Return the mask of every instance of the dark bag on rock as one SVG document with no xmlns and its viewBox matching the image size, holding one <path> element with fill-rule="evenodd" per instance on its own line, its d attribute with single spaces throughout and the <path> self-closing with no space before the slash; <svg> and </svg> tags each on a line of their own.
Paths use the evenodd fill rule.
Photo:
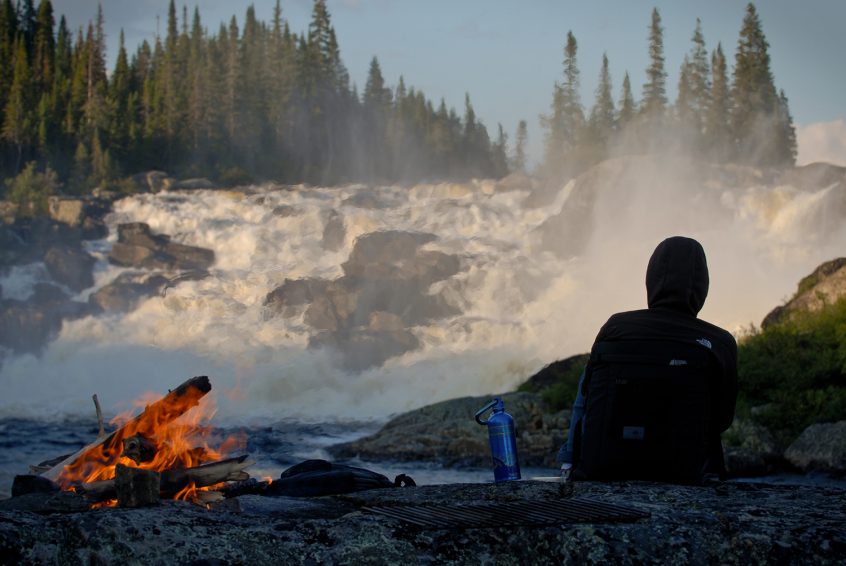
<svg viewBox="0 0 846 566">
<path fill-rule="evenodd" d="M 384 475 L 362 468 L 315 459 L 302 462 L 289 468 L 282 473 L 279 479 L 273 481 L 267 489 L 267 495 L 306 497 L 341 494 L 378 488 L 409 486 L 415 486 L 413 479 L 404 474 L 397 475 L 393 483 Z"/>
<path fill-rule="evenodd" d="M 596 480 L 639 479 L 688 484 L 700 484 L 708 464 L 712 391 L 709 385 L 714 372 L 715 362 L 710 350 L 695 343 L 665 341 L 635 341 L 599 342 L 593 349 L 585 382 L 586 404 L 578 457 L 574 469 L 574 478 Z"/>
</svg>

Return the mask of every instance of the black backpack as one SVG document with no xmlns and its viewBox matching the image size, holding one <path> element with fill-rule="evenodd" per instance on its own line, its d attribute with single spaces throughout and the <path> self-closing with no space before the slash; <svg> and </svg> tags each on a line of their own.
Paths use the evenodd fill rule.
<svg viewBox="0 0 846 566">
<path fill-rule="evenodd" d="M 325 460 L 316 459 L 305 461 L 295 465 L 282 472 L 281 476 L 267 487 L 266 494 L 271 495 L 299 497 L 306 497 L 341 494 L 377 488 L 396 487 L 406 487 L 416 485 L 412 478 L 404 474 L 397 475 L 393 483 L 384 475 L 362 468 L 329 462 Z"/>
<path fill-rule="evenodd" d="M 576 458 L 573 475 L 577 479 L 606 480 L 641 479 L 686 484 L 700 484 L 706 470 L 713 467 L 713 442 L 720 440 L 711 427 L 712 382 L 718 364 L 710 349 L 693 341 L 642 340 L 600 342 L 594 346 L 588 366 L 583 389 L 586 399 L 581 438 L 577 439 L 575 448 Z"/>
</svg>

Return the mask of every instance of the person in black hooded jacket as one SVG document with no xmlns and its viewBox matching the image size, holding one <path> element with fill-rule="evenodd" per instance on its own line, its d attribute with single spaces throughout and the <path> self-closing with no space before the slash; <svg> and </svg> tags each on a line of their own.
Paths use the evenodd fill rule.
<svg viewBox="0 0 846 566">
<path fill-rule="evenodd" d="M 635 359 L 646 351 L 660 359 L 665 352 L 670 361 L 659 362 L 671 366 L 685 366 L 699 355 L 704 361 L 702 379 L 707 385 L 707 400 L 702 431 L 704 437 L 705 472 L 718 473 L 721 477 L 725 474 L 720 436 L 733 422 L 737 392 L 737 346 L 732 334 L 697 317 L 708 294 L 709 278 L 705 252 L 697 240 L 679 236 L 666 239 L 658 245 L 650 258 L 646 273 L 647 309 L 619 313 L 612 315 L 599 331 L 592 348 L 591 359 L 583 372 L 572 414 L 568 439 L 559 453 L 563 475 L 566 479 L 574 465 L 578 476 L 579 459 L 587 447 L 582 442 L 604 443 L 607 436 L 585 433 L 585 428 L 593 426 L 593 432 L 605 425 L 598 424 L 595 410 L 592 424 L 585 416 L 593 384 L 595 399 L 609 393 L 595 391 L 599 387 L 593 374 L 605 370 L 609 364 L 602 361 L 603 352 L 626 352 Z M 625 479 L 628 469 L 637 476 L 637 466 L 619 465 L 632 455 L 621 456 L 612 475 L 616 479 Z M 629 439 L 642 440 L 642 431 L 626 426 Z M 645 474 L 661 476 L 660 471 L 651 472 L 647 466 Z M 660 366 L 656 371 L 666 373 L 673 370 Z M 614 406 L 614 401 L 603 400 L 594 403 L 604 402 L 608 406 Z M 644 477 L 642 468 L 639 479 L 664 479 Z M 617 372 L 616 383 L 625 382 Z M 622 359 L 618 357 L 605 355 L 609 359 Z M 614 418 L 603 414 L 605 420 Z"/>
</svg>

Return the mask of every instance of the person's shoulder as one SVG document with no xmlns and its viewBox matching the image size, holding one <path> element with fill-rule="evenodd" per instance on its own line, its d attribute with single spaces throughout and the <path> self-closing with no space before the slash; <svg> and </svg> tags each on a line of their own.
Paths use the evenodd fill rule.
<svg viewBox="0 0 846 566">
<path fill-rule="evenodd" d="M 597 336 L 597 340 L 617 337 L 618 334 L 626 334 L 648 322 L 651 313 L 646 309 L 626 311 L 616 313 L 610 316 L 600 329 Z"/>
<path fill-rule="evenodd" d="M 639 320 L 645 317 L 650 317 L 652 313 L 647 309 L 640 309 L 636 310 L 624 311 L 611 315 L 605 325 L 616 323 L 620 323 Z"/>
<path fill-rule="evenodd" d="M 737 346 L 734 336 L 726 330 L 716 325 L 701 319 L 697 319 L 701 326 L 715 339 L 720 342 L 723 346 L 734 349 L 736 350 Z"/>
</svg>

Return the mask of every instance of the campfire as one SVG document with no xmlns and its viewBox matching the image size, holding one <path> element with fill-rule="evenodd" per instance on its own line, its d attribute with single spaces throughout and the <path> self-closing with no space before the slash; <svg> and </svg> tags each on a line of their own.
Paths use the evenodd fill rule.
<svg viewBox="0 0 846 566">
<path fill-rule="evenodd" d="M 39 476 L 19 476 L 20 482 L 34 487 L 24 489 L 51 491 L 57 488 L 82 495 L 91 507 L 116 506 L 134 507 L 156 503 L 160 498 L 186 500 L 206 506 L 223 499 L 226 491 L 251 478 L 245 469 L 255 463 L 246 455 L 230 458 L 225 457 L 244 446 L 243 438 L 229 436 L 214 450 L 208 443 L 212 428 L 206 424 L 212 413 L 201 400 L 212 389 L 208 376 L 193 377 L 146 407 L 135 418 L 119 417 L 112 422 L 120 425 L 113 433 L 105 434 L 102 427 L 98 439 L 77 452 L 31 467 L 31 471 Z M 95 399 L 99 419 L 99 405 Z"/>
</svg>

